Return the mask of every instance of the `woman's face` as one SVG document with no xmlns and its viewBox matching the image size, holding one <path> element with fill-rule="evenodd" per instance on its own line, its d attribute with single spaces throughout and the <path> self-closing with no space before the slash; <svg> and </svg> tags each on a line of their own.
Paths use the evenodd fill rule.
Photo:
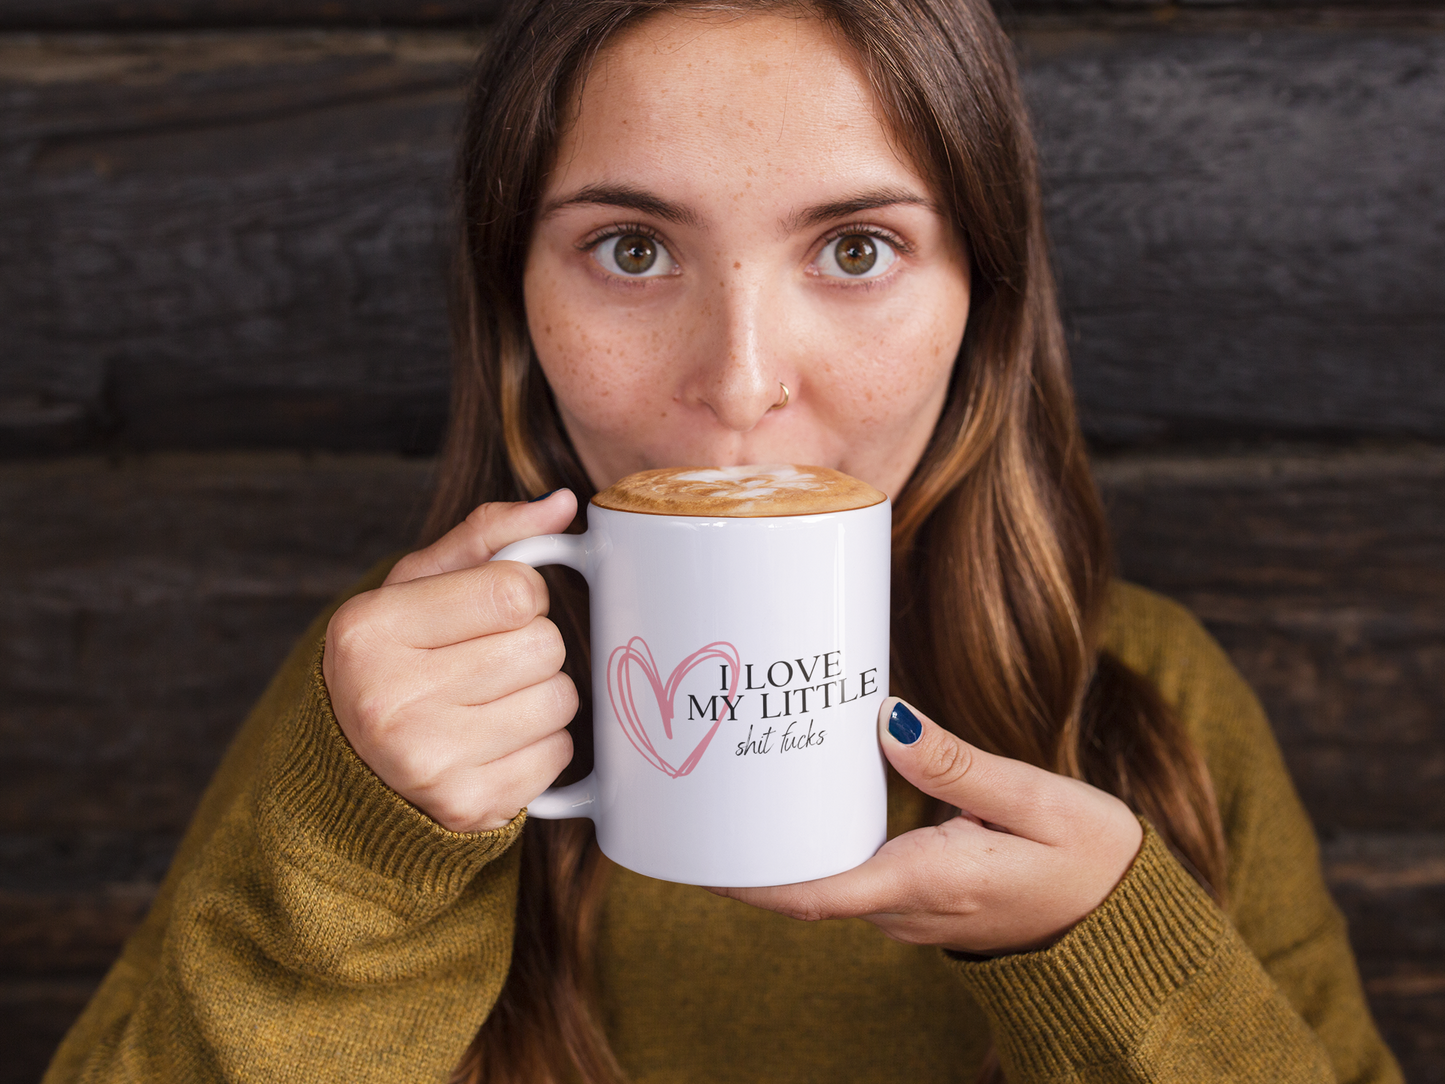
<svg viewBox="0 0 1445 1084">
<path fill-rule="evenodd" d="M 661 15 L 628 29 L 602 50 L 582 89 L 547 184 L 525 271 L 526 311 L 533 343 L 581 462 L 598 488 L 636 470 L 665 466 L 792 462 L 831 466 L 862 478 L 896 498 L 921 455 L 940 412 L 969 309 L 967 258 L 918 171 L 895 151 L 857 62 L 823 23 L 806 17 Z M 789 403 L 775 410 L 782 384 L 790 390 Z"/>
</svg>

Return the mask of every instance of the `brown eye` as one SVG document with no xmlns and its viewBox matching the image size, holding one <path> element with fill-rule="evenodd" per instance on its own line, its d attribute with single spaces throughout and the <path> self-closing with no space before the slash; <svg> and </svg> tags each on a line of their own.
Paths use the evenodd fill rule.
<svg viewBox="0 0 1445 1084">
<path fill-rule="evenodd" d="M 895 244 L 880 236 L 861 233 L 849 233 L 826 242 L 811 266 L 815 273 L 834 280 L 872 280 L 884 275 L 900 256 Z"/>
<path fill-rule="evenodd" d="M 878 254 L 877 247 L 872 239 L 865 235 L 850 235 L 840 238 L 835 244 L 835 257 L 839 268 L 849 275 L 863 275 L 872 269 L 877 261 Z"/>
<path fill-rule="evenodd" d="M 591 248 L 591 258 L 609 274 L 626 279 L 647 279 L 664 277 L 679 273 L 678 265 L 660 239 L 636 231 L 611 235 L 598 240 Z"/>
<path fill-rule="evenodd" d="M 619 269 L 628 274 L 640 275 L 651 269 L 657 260 L 657 247 L 651 238 L 637 233 L 619 237 L 615 244 L 613 252 L 614 259 Z"/>
</svg>

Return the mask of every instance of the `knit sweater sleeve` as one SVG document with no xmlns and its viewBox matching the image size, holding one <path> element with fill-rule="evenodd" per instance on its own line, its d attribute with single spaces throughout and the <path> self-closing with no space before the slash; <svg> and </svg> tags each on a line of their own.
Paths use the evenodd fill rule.
<svg viewBox="0 0 1445 1084">
<path fill-rule="evenodd" d="M 444 830 L 386 787 L 354 753 L 336 723 L 320 668 L 320 635 L 328 612 L 298 646 L 237 737 L 208 790 L 152 909 L 57 1052 L 43 1084 L 89 1081 L 364 1081 L 445 1080 L 494 1004 L 509 968 L 517 881 L 517 840 L 523 815 L 496 831 L 463 835 Z"/>
<path fill-rule="evenodd" d="M 1116 589 L 1105 645 L 1127 664 L 1153 680 L 1203 751 L 1216 789 L 1229 850 L 1228 914 L 1200 889 L 1148 824 L 1139 856 L 1111 897 L 1048 950 L 954 965 L 989 1019 L 999 1056 L 1011 1084 L 1038 1081 L 1293 1081 L 1395 1084 L 1401 1074 L 1371 1020 L 1341 917 L 1324 884 L 1315 838 L 1258 702 L 1218 646 L 1186 610 L 1138 588 Z"/>
</svg>

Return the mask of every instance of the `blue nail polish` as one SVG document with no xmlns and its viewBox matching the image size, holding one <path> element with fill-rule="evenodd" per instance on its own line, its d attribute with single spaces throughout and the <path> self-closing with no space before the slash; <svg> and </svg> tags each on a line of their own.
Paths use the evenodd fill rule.
<svg viewBox="0 0 1445 1084">
<path fill-rule="evenodd" d="M 530 499 L 527 503 L 536 503 L 544 500 L 560 490 L 555 489 L 551 491 Z"/>
<path fill-rule="evenodd" d="M 921 737 L 922 731 L 921 722 L 905 703 L 900 700 L 891 711 L 888 725 L 889 733 L 903 745 L 912 745 Z"/>
</svg>

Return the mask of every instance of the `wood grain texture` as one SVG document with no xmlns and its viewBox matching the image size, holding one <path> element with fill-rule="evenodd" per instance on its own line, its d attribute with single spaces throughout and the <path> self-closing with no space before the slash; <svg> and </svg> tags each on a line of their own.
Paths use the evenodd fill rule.
<svg viewBox="0 0 1445 1084">
<path fill-rule="evenodd" d="M 1445 33 L 1328 33 L 1281 29 L 1220 34 L 1058 32 L 1022 35 L 1026 87 L 1039 129 L 1051 226 L 1073 340 L 1078 388 L 1088 429 L 1104 442 L 1266 435 L 1445 434 L 1445 125 Z"/>
<path fill-rule="evenodd" d="M 95 448 L 289 447 L 424 450 L 436 443 L 448 374 L 443 285 L 446 186 L 458 89 L 477 39 L 458 32 L 259 32 L 250 33 L 0 37 L 0 303 L 10 343 L 0 377 L 0 453 Z M 1445 29 L 1334 32 L 1278 28 L 1247 32 L 1021 31 L 1027 88 L 1041 136 L 1050 211 L 1087 427 L 1103 445 L 1309 435 L 1445 436 L 1445 243 Z"/>
<path fill-rule="evenodd" d="M 1267 456 L 1124 458 L 1100 463 L 1099 475 L 1108 501 L 1125 575 L 1181 600 L 1198 612 L 1263 699 L 1315 822 L 1324 830 L 1445 830 L 1445 805 L 1437 799 L 1445 782 L 1445 500 L 1445 451 L 1424 449 L 1411 452 Z"/>
<path fill-rule="evenodd" d="M 234 0 L 0 0 L 0 29 L 46 30 L 286 26 L 395 26 L 480 25 L 495 20 L 504 9 L 502 0 L 335 0 Z M 997 0 L 995 6 L 1003 17 L 1040 12 L 1063 14 L 1073 18 L 1124 12 L 1147 12 L 1151 15 L 1202 12 L 1214 15 L 1222 11 L 1268 11 L 1294 14 L 1379 7 L 1379 0 Z M 1390 0 L 1389 6 L 1407 11 L 1441 7 L 1440 0 Z"/>
<path fill-rule="evenodd" d="M 0 507 L 28 510 L 26 516 L 0 516 L 0 705 L 0 832 L 101 832 L 121 827 L 131 833 L 175 833 L 182 827 L 225 742 L 290 645 L 318 610 L 378 558 L 409 543 L 424 497 L 430 463 L 390 458 L 336 460 L 266 455 L 245 457 L 164 458 L 113 465 L 96 459 L 0 467 Z M 144 866 L 146 850 L 132 848 Z"/>
<path fill-rule="evenodd" d="M 57 30 L 224 27 L 327 26 L 383 25 L 388 26 L 471 25 L 493 21 L 502 7 L 502 0 L 0 0 L 0 29 Z"/>
<path fill-rule="evenodd" d="M 99 976 L 86 978 L 39 979 L 27 978 L 16 980 L 0 978 L 0 1046 L 5 1056 L 0 1059 L 0 1084 L 36 1084 L 65 1032 L 87 1002 L 99 980 Z"/>
<path fill-rule="evenodd" d="M 127 446 L 283 446 L 408 449 L 434 444 L 444 410 L 447 376 L 442 229 L 459 80 L 476 48 L 466 34 L 290 33 L 0 39 L 0 88 L 9 104 L 0 121 L 0 302 L 6 314 L 11 351 L 0 375 L 0 445 L 22 450 L 109 443 Z"/>
<path fill-rule="evenodd" d="M 1299 21 L 1309 21 L 1312 16 L 1340 14 L 1346 16 L 1367 8 L 1389 12 L 1393 16 L 1410 16 L 1441 9 L 1440 0 L 994 0 L 994 9 L 1007 24 L 1014 17 L 1038 14 L 1059 15 L 1077 21 L 1096 16 L 1109 16 L 1123 14 L 1143 14 L 1156 21 L 1171 24 L 1185 20 L 1197 26 L 1200 16 L 1228 23 L 1239 13 L 1267 13 L 1284 16 Z"/>
<path fill-rule="evenodd" d="M 1378 1021 L 1412 1084 L 1438 1084 L 1445 1079 L 1445 834 L 1350 834 L 1328 842 L 1324 849 L 1325 866 L 1335 898 L 1346 915 L 1367 992 Z"/>
</svg>

